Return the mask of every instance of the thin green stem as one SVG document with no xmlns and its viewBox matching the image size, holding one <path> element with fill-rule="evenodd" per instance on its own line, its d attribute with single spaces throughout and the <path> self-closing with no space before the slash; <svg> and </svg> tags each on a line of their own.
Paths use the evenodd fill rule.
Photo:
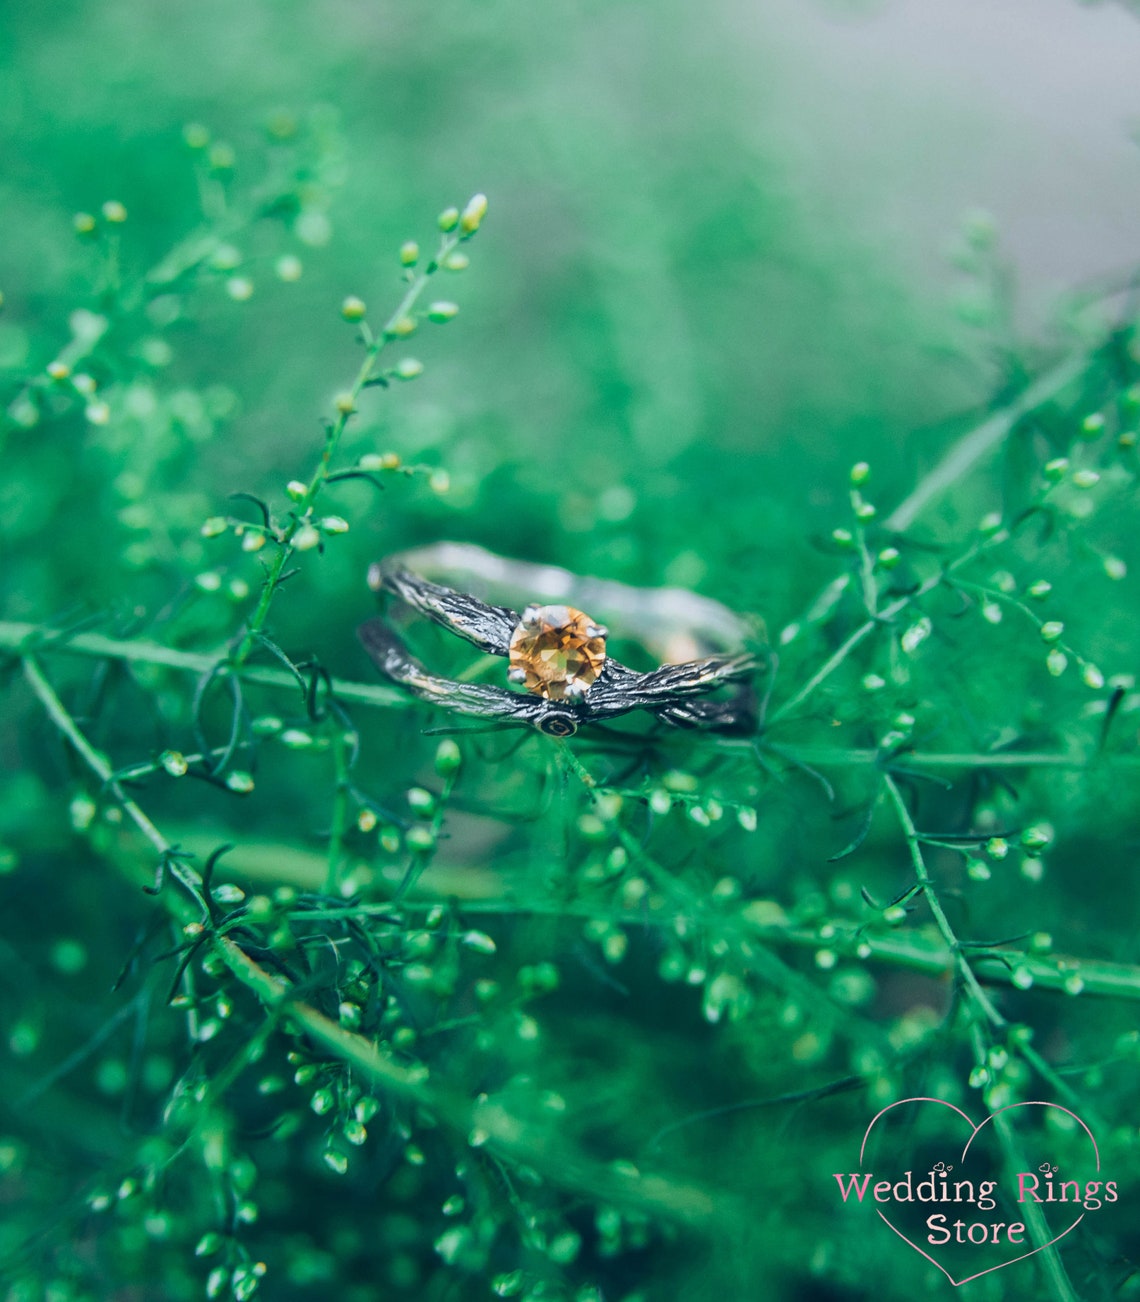
<svg viewBox="0 0 1140 1302">
<path fill-rule="evenodd" d="M 344 839 L 347 828 L 349 812 L 349 791 L 348 744 L 342 727 L 334 723 L 334 730 L 331 743 L 335 781 L 329 839 L 327 872 L 323 890 L 326 894 L 335 895 L 339 886 L 340 876 L 340 866 L 344 851 Z"/>
<path fill-rule="evenodd" d="M 944 911 L 925 862 L 920 838 L 905 801 L 893 777 L 885 773 L 884 785 L 904 833 L 919 886 L 933 917 L 937 928 L 953 958 L 954 966 L 969 1003 L 994 1030 L 1004 1033 L 1010 1026 L 982 987 Z M 1041 1056 L 1034 1051 L 1022 1055 L 1057 1092 L 1071 1101 L 1078 1101 L 1071 1088 Z"/>
<path fill-rule="evenodd" d="M 969 996 L 993 1027 L 1004 1030 L 1007 1024 L 979 983 L 970 964 L 963 954 L 957 937 L 943 909 L 929 873 L 916 827 L 896 782 L 889 774 L 884 774 L 884 787 L 894 807 L 896 815 L 904 833 L 917 880 L 940 935 L 951 954 L 959 977 Z"/>
<path fill-rule="evenodd" d="M 1058 1248 L 1052 1241 L 1054 1237 L 1040 1205 L 1031 1197 L 1022 1207 L 1031 1239 L 1037 1250 L 1037 1256 L 1050 1291 L 1056 1302 L 1081 1302 L 1068 1278 Z M 1007 1113 L 998 1111 L 993 1117 L 993 1124 L 1007 1165 L 1007 1178 L 1015 1180 L 1017 1172 L 1028 1170 L 1028 1163 Z M 979 1027 L 975 1026 L 971 1030 L 971 1041 L 976 1061 L 981 1065 L 985 1065 L 986 1047 Z"/>
<path fill-rule="evenodd" d="M 221 653 L 188 652 L 153 642 L 113 638 L 94 633 L 61 634 L 47 626 L 0 621 L 0 649 L 22 654 L 33 652 L 38 655 L 57 652 L 96 658 L 116 659 L 129 663 L 148 664 L 199 675 L 215 670 L 221 661 Z M 414 703 L 406 694 L 393 687 L 379 684 L 362 684 L 334 678 L 331 682 L 332 691 L 342 701 L 384 708 L 407 708 Z M 239 675 L 243 683 L 298 690 L 297 678 L 286 669 L 269 666 L 241 666 Z"/>
<path fill-rule="evenodd" d="M 1005 438 L 1022 418 L 1055 398 L 1084 374 L 1091 367 L 1093 354 L 1084 353 L 1066 360 L 1041 376 L 1010 404 L 993 414 L 954 443 L 938 463 L 884 521 L 886 530 L 900 533 L 906 531 L 928 504 L 944 494 Z"/>
<path fill-rule="evenodd" d="M 755 922 L 745 913 L 736 921 L 743 931 L 772 945 L 819 950 L 827 948 L 859 957 L 862 961 L 907 969 L 934 978 L 949 976 L 956 970 L 956 956 L 932 936 L 917 932 L 874 934 L 856 926 L 848 919 L 825 919 L 808 927 L 789 922 L 769 923 Z M 1083 983 L 1081 997 L 1098 996 L 1140 1001 L 1140 966 L 1064 956 L 1046 956 L 1017 949 L 981 950 L 971 963 L 979 979 L 994 985 L 1061 991 L 1073 973 L 1078 971 Z M 464 900 L 464 913 L 505 916 L 534 915 L 599 919 L 626 927 L 671 926 L 676 915 L 658 916 L 646 910 L 611 910 L 591 902 L 519 902 L 507 900 Z M 298 911 L 297 920 L 352 916 L 352 908 Z M 436 898 L 402 900 L 402 909 L 427 911 L 436 906 Z M 366 915 L 370 910 L 379 916 L 390 912 L 391 905 L 354 906 Z M 1029 1060 L 1040 1056 L 1031 1050 L 1022 1054 Z"/>
<path fill-rule="evenodd" d="M 201 676 L 219 665 L 219 654 L 185 651 L 148 641 L 112 638 L 92 632 L 65 636 L 46 626 L 20 622 L 0 621 L 0 649 L 16 653 L 33 652 L 38 656 L 56 653 L 153 665 Z M 900 762 L 913 769 L 1036 768 L 1079 769 L 1088 767 L 1093 757 L 1084 755 L 1014 750 L 997 752 L 951 752 L 907 751 Z M 781 745 L 784 752 L 814 767 L 867 768 L 881 762 L 881 752 L 868 748 Z M 416 703 L 404 693 L 384 684 L 366 684 L 340 678 L 331 678 L 331 690 L 343 702 L 385 709 L 409 709 Z M 297 679 L 288 671 L 274 666 L 244 666 L 239 670 L 242 683 L 297 691 Z M 1140 765 L 1140 754 L 1110 753 L 1097 757 L 1097 762 L 1131 767 Z M 782 707 L 782 711 L 792 707 L 794 700 Z"/>
<path fill-rule="evenodd" d="M 239 669 L 248 657 L 263 630 L 285 567 L 293 555 L 295 537 L 307 522 L 318 497 L 327 480 L 332 463 L 350 419 L 354 415 L 362 391 L 376 378 L 375 365 L 384 348 L 397 336 L 398 326 L 413 310 L 422 292 L 443 261 L 461 241 L 462 235 L 453 233 L 444 235 L 437 253 L 411 281 L 406 292 L 378 335 L 373 336 L 365 329 L 366 348 L 364 358 L 350 387 L 337 401 L 337 416 L 329 427 L 320 459 L 292 513 L 292 518 L 278 542 L 278 549 L 267 571 L 256 608 L 229 662 Z"/>
<path fill-rule="evenodd" d="M 470 1101 L 461 1093 L 429 1081 L 422 1070 L 399 1062 L 363 1036 L 347 1030 L 292 994 L 288 983 L 266 971 L 227 936 L 213 936 L 212 947 L 236 978 L 253 991 L 274 1017 L 287 1013 L 310 1037 L 387 1094 L 423 1106 L 465 1138 L 476 1135 L 492 1151 L 540 1173 L 563 1188 L 688 1222 L 706 1222 L 713 1216 L 714 1204 L 705 1191 L 658 1176 L 629 1173 L 558 1144 L 546 1130 L 529 1126 L 491 1100 Z M 107 784 L 125 812 L 156 850 L 166 854 L 174 847 L 135 802 L 125 795 L 113 780 L 111 767 L 83 735 L 32 657 L 24 657 L 24 674 L 49 717 L 89 766 Z M 201 896 L 193 882 L 179 878 L 200 902 Z M 166 896 L 168 907 L 180 918 L 181 910 Z"/>
<path fill-rule="evenodd" d="M 912 592 L 898 598 L 886 606 L 874 617 L 861 624 L 794 695 L 769 716 L 769 725 L 776 723 L 789 715 L 813 694 L 815 690 L 841 666 L 856 648 L 880 626 L 886 626 L 908 607 L 946 581 L 947 576 L 969 563 L 984 551 L 1009 539 L 1009 530 L 1002 528 L 980 542 L 976 543 L 949 565 L 928 577 Z"/>
<path fill-rule="evenodd" d="M 107 761 L 87 740 L 40 669 L 35 659 L 29 656 L 23 660 L 24 675 L 52 721 L 68 740 L 86 763 L 108 788 L 123 810 L 151 844 L 161 854 L 172 848 L 153 823 L 132 799 L 128 797 L 113 777 L 113 770 Z"/>
</svg>

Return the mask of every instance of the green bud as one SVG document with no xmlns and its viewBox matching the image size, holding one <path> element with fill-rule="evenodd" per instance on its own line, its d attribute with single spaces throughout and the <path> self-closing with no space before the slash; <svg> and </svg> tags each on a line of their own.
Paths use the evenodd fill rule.
<svg viewBox="0 0 1140 1302">
<path fill-rule="evenodd" d="M 446 270 L 453 272 L 460 272 L 468 268 L 470 264 L 470 260 L 467 254 L 459 250 L 454 250 L 443 258 L 442 265 Z"/>
<path fill-rule="evenodd" d="M 879 565 L 885 569 L 892 569 L 896 567 L 900 559 L 900 552 L 895 547 L 888 547 L 881 550 L 878 554 L 877 560 Z"/>
<path fill-rule="evenodd" d="M 1034 856 L 1027 856 L 1021 863 L 1020 870 L 1023 877 L 1032 882 L 1040 882 L 1043 878 L 1045 869 L 1043 860 Z"/>
<path fill-rule="evenodd" d="M 286 493 L 293 501 L 300 501 L 305 497 L 308 491 L 308 487 L 304 482 L 297 480 L 292 480 L 286 486 Z"/>
<path fill-rule="evenodd" d="M 218 141 L 209 150 L 208 159 L 210 167 L 217 171 L 229 171 L 235 166 L 236 156 L 233 147 L 226 142 Z"/>
<path fill-rule="evenodd" d="M 417 852 L 429 852 L 434 849 L 436 842 L 435 834 L 429 826 L 418 824 L 408 829 L 405 838 L 408 848 Z"/>
<path fill-rule="evenodd" d="M 374 1097 L 365 1095 L 354 1104 L 354 1115 L 359 1122 L 366 1124 L 374 1118 L 380 1109 L 379 1101 Z"/>
<path fill-rule="evenodd" d="M 330 1170 L 339 1175 L 345 1175 L 348 1169 L 348 1159 L 346 1155 L 334 1149 L 330 1148 L 323 1153 L 323 1160 Z"/>
<path fill-rule="evenodd" d="M 1082 489 L 1089 489 L 1095 486 L 1100 480 L 1100 476 L 1098 472 L 1090 469 L 1081 469 L 1074 473 L 1072 481 L 1075 486 Z"/>
<path fill-rule="evenodd" d="M 350 295 L 343 300 L 340 310 L 342 317 L 349 322 L 358 322 L 364 319 L 366 312 L 366 305 L 363 300 L 356 296 Z"/>
<path fill-rule="evenodd" d="M 856 487 L 861 486 L 869 480 L 871 472 L 869 464 L 864 461 L 859 461 L 852 466 L 849 475 L 850 483 Z"/>
<path fill-rule="evenodd" d="M 408 790 L 406 796 L 409 806 L 419 814 L 429 815 L 434 811 L 436 804 L 436 798 L 431 792 L 423 788 L 416 787 Z"/>
<path fill-rule="evenodd" d="M 929 617 L 923 616 L 912 624 L 905 630 L 900 639 L 901 649 L 908 655 L 913 655 L 918 648 L 930 635 L 932 631 L 932 622 Z"/>
<path fill-rule="evenodd" d="M 320 532 L 307 521 L 298 528 L 292 539 L 292 546 L 299 551 L 305 551 L 310 550 L 319 545 L 321 538 Z"/>
<path fill-rule="evenodd" d="M 209 264 L 214 270 L 223 271 L 233 271 L 241 264 L 242 258 L 241 251 L 232 244 L 222 243 L 214 250 L 209 259 Z"/>
<path fill-rule="evenodd" d="M 160 762 L 167 773 L 174 777 L 180 777 L 186 774 L 189 766 L 184 756 L 179 752 L 167 749 L 160 757 Z"/>
<path fill-rule="evenodd" d="M 221 575 L 215 571 L 206 571 L 195 576 L 195 584 L 200 591 L 211 593 L 219 591 L 222 585 Z"/>
<path fill-rule="evenodd" d="M 402 265 L 406 267 L 411 267 L 417 264 L 420 254 L 420 249 L 418 243 L 412 239 L 402 244 L 399 251 L 399 257 Z"/>
<path fill-rule="evenodd" d="M 441 212 L 437 220 L 438 227 L 442 232 L 447 233 L 453 231 L 459 223 L 460 215 L 458 208 L 454 207 L 449 207 Z"/>
<path fill-rule="evenodd" d="M 1026 828 L 1021 834 L 1021 846 L 1027 850 L 1038 851 L 1049 845 L 1053 839 L 1053 829 L 1045 824 L 1038 824 Z"/>
<path fill-rule="evenodd" d="M 211 137 L 208 128 L 198 122 L 191 122 L 184 126 L 182 132 L 183 139 L 188 148 L 195 150 L 200 150 L 206 148 L 210 142 Z"/>
<path fill-rule="evenodd" d="M 483 954 L 490 955 L 496 953 L 496 946 L 494 940 L 487 934 L 477 931 L 468 931 L 461 939 L 463 945 Z"/>
<path fill-rule="evenodd" d="M 612 931 L 606 935 L 602 942 L 602 953 L 608 963 L 615 964 L 621 961 L 628 949 L 628 938 L 623 931 Z"/>
<path fill-rule="evenodd" d="M 428 319 L 435 323 L 444 323 L 454 318 L 458 313 L 459 309 L 455 303 L 448 301 L 435 301 L 428 308 Z"/>
<path fill-rule="evenodd" d="M 228 527 L 227 521 L 222 517 L 215 516 L 207 519 L 202 525 L 200 529 L 201 536 L 207 538 L 213 538 L 225 533 Z"/>
<path fill-rule="evenodd" d="M 274 910 L 272 900 L 267 896 L 260 893 L 249 898 L 247 905 L 247 915 L 251 921 L 265 921 L 272 917 Z"/>
<path fill-rule="evenodd" d="M 121 224 L 126 222 L 128 215 L 127 210 L 123 204 L 116 200 L 107 200 L 101 207 L 102 214 L 105 220 L 114 224 Z"/>
<path fill-rule="evenodd" d="M 417 359 L 409 357 L 400 360 L 394 369 L 394 375 L 398 378 L 406 381 L 414 379 L 423 373 L 424 365 Z"/>
<path fill-rule="evenodd" d="M 1052 590 L 1052 585 L 1048 580 L 1041 579 L 1031 584 L 1027 590 L 1027 595 L 1037 600 L 1043 600 Z"/>
<path fill-rule="evenodd" d="M 1058 482 L 1065 476 L 1070 464 L 1068 458 L 1062 457 L 1050 460 L 1044 467 L 1044 473 L 1046 478 L 1053 482 Z"/>
<path fill-rule="evenodd" d="M 300 279 L 303 272 L 303 265 L 300 259 L 294 254 L 284 254 L 275 262 L 275 272 L 279 279 L 286 283 L 293 283 Z"/>
<path fill-rule="evenodd" d="M 445 738 L 437 748 L 434 763 L 436 773 L 442 777 L 446 777 L 457 772 L 462 763 L 462 753 L 457 743 L 452 738 Z"/>
<path fill-rule="evenodd" d="M 1082 672 L 1082 678 L 1085 684 L 1092 690 L 1099 690 L 1103 688 L 1105 684 L 1104 676 L 1097 666 L 1087 662 L 1083 667 Z"/>
<path fill-rule="evenodd" d="M 484 194 L 478 193 L 471 198 L 464 209 L 459 221 L 459 226 L 465 236 L 470 236 L 478 230 L 484 218 L 488 208 L 488 200 Z"/>
<path fill-rule="evenodd" d="M 1064 631 L 1064 624 L 1060 621 L 1047 621 L 1041 625 L 1040 634 L 1043 640 L 1047 642 L 1055 642 L 1061 637 Z"/>
<path fill-rule="evenodd" d="M 1103 413 L 1091 413 L 1083 419 L 1080 426 L 1080 435 L 1083 440 L 1092 441 L 1103 435 L 1106 422 Z"/>
</svg>

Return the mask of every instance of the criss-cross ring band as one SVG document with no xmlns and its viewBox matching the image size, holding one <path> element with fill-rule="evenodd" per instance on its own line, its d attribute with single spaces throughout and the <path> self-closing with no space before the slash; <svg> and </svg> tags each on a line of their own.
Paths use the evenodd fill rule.
<svg viewBox="0 0 1140 1302">
<path fill-rule="evenodd" d="M 357 633 L 379 671 L 420 698 L 460 713 L 504 724 L 528 725 L 556 738 L 572 735 L 581 727 L 643 708 L 671 725 L 740 734 L 756 727 L 752 679 L 758 663 L 756 655 L 743 647 L 756 636 L 749 623 L 718 602 L 678 588 L 639 588 L 609 580 L 576 576 L 565 569 L 503 558 L 470 544 L 441 543 L 389 556 L 371 567 L 367 583 L 379 595 L 386 593 L 487 653 L 508 658 L 507 681 L 522 690 L 451 680 L 431 674 L 410 653 L 396 630 L 381 616 L 365 622 Z M 637 672 L 606 654 L 611 628 L 640 642 L 663 663 L 648 672 Z M 524 593 L 529 601 L 521 612 L 468 594 L 467 587 L 508 600 Z M 727 700 L 702 699 L 728 683 L 736 689 Z M 608 627 L 583 611 L 605 611 Z"/>
</svg>

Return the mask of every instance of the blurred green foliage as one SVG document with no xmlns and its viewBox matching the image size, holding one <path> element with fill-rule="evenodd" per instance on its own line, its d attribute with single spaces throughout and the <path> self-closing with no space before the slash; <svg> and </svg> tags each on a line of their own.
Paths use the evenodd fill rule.
<svg viewBox="0 0 1140 1302">
<path fill-rule="evenodd" d="M 682 6 L 243 4 L 147 10 L 120 2 L 0 10 L 0 201 L 8 236 L 0 245 L 0 651 L 6 658 L 0 746 L 0 1269 L 10 1302 L 120 1297 L 695 1299 L 903 1297 L 942 1281 L 920 1257 L 835 1210 L 831 1171 L 851 1169 L 866 1120 L 889 1100 L 931 1092 L 973 1110 L 1044 1095 L 1080 1107 L 1127 1195 L 1055 1253 L 974 1283 L 973 1295 L 1134 1296 L 1136 1152 L 1135 780 L 1137 354 L 1134 303 L 1113 291 L 1073 299 L 1052 341 L 1017 338 L 998 235 L 976 214 L 959 237 L 960 315 L 927 303 L 800 194 L 765 123 L 765 70 L 729 30 Z M 371 609 L 366 566 L 385 552 L 442 537 L 635 583 L 689 585 L 765 621 L 773 648 L 767 729 L 744 743 L 628 727 L 625 737 L 425 736 L 452 722 L 379 685 L 353 634 Z M 492 202 L 465 269 L 440 269 L 419 302 L 457 302 L 457 319 L 393 332 L 381 363 L 423 362 L 337 410 L 364 355 L 355 295 L 377 332 L 406 292 L 400 246 L 436 247 L 434 214 L 483 190 Z M 365 466 L 383 482 L 312 480 L 331 426 L 337 467 Z M 425 635 L 424 659 L 457 671 L 473 659 Z M 258 604 L 275 563 L 298 572 Z"/>
</svg>

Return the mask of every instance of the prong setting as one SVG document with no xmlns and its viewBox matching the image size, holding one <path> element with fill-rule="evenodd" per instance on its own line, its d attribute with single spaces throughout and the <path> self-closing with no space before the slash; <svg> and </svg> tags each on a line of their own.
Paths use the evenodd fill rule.
<svg viewBox="0 0 1140 1302">
<path fill-rule="evenodd" d="M 507 681 L 525 686 L 527 691 L 553 701 L 563 700 L 579 705 L 602 671 L 605 660 L 605 628 L 579 610 L 566 605 L 539 606 L 532 603 L 526 606 L 509 644 L 510 667 Z"/>
</svg>

